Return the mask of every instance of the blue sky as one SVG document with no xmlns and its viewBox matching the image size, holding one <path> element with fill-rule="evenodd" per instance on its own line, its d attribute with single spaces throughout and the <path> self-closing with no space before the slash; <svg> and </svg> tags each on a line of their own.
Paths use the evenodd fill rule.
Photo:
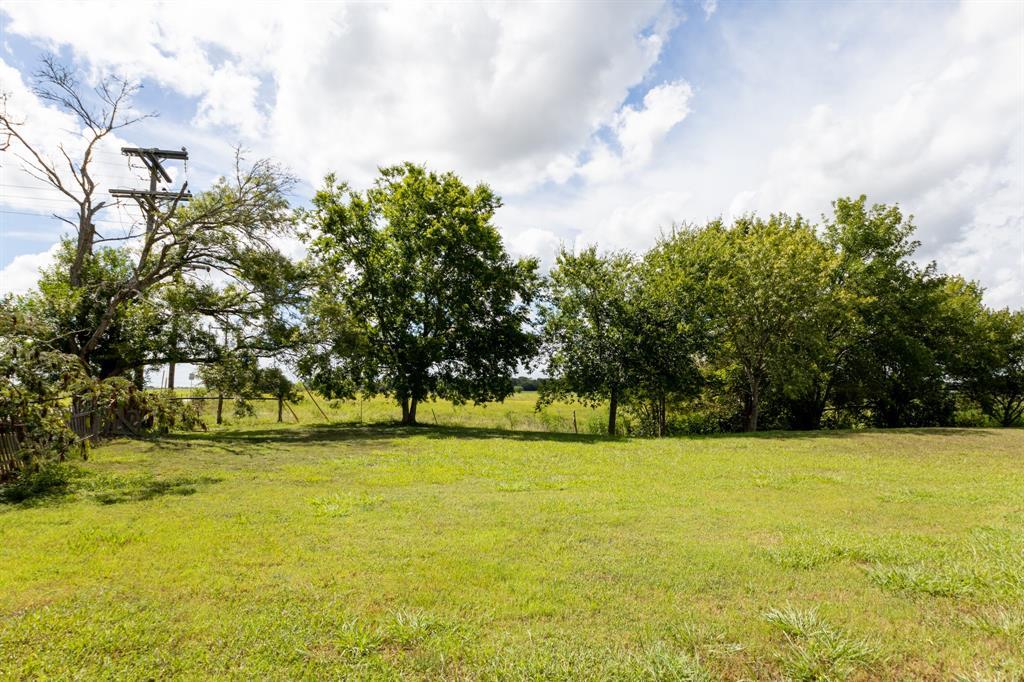
<svg viewBox="0 0 1024 682">
<path fill-rule="evenodd" d="M 365 187 L 378 165 L 410 159 L 493 185 L 506 200 L 497 221 L 511 250 L 550 261 L 559 243 L 644 250 L 673 222 L 701 222 L 714 217 L 783 210 L 817 218 L 837 196 L 867 194 L 872 201 L 897 202 L 917 219 L 922 258 L 983 282 L 991 305 L 1024 305 L 1024 4 L 1011 2 L 777 3 L 721 2 L 551 3 L 247 4 L 244 13 L 228 3 L 59 4 L 7 1 L 0 12 L 0 86 L 39 144 L 51 150 L 74 135 L 69 122 L 39 104 L 25 87 L 41 53 L 55 51 L 90 75 L 117 71 L 145 83 L 136 107 L 161 115 L 124 131 L 101 157 L 111 185 L 134 182 L 116 148 L 122 143 L 190 149 L 188 180 L 197 191 L 230 167 L 233 144 L 284 162 L 303 180 L 294 199 L 301 204 L 327 171 Z M 0 156 L 0 292 L 30 288 L 61 230 L 59 221 L 35 215 L 68 206 L 21 174 L 10 153 Z M 129 208 L 105 215 L 110 230 L 133 218 Z M 302 245 L 284 243 L 297 256 Z"/>
</svg>

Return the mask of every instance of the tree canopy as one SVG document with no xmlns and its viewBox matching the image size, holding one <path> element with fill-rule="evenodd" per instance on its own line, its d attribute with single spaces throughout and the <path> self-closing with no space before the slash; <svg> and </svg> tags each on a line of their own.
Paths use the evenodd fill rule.
<svg viewBox="0 0 1024 682">
<path fill-rule="evenodd" d="M 303 217 L 310 236 L 309 266 L 316 283 L 307 311 L 306 336 L 312 346 L 299 363 L 301 374 L 320 390 L 332 397 L 352 397 L 355 393 L 392 395 L 401 407 L 403 423 L 415 424 L 417 404 L 437 396 L 459 402 L 500 400 L 513 392 L 512 380 L 520 364 L 531 359 L 537 343 L 527 324 L 539 283 L 536 259 L 511 259 L 492 220 L 501 199 L 486 185 L 469 186 L 452 173 L 435 173 L 413 163 L 383 168 L 372 189 L 360 193 L 330 177 L 314 197 L 312 209 Z"/>
</svg>

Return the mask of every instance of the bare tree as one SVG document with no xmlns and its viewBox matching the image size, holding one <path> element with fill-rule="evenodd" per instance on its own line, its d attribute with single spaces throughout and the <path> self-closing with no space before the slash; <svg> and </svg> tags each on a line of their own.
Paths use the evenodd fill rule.
<svg viewBox="0 0 1024 682">
<path fill-rule="evenodd" d="M 94 220 L 99 212 L 117 202 L 97 197 L 99 192 L 90 167 L 94 160 L 97 145 L 111 133 L 156 115 L 152 113 L 138 114 L 131 109 L 131 100 L 141 87 L 139 83 L 120 76 L 104 76 L 89 94 L 74 72 L 49 55 L 43 58 L 40 69 L 33 74 L 33 92 L 39 98 L 74 116 L 80 125 L 85 147 L 80 158 L 74 160 L 63 144 L 57 145 L 62 159 L 57 162 L 52 161 L 39 146 L 24 135 L 25 120 L 16 120 L 3 108 L 0 112 L 0 135 L 6 139 L 2 150 L 9 150 L 22 162 L 24 171 L 32 177 L 51 186 L 76 204 L 78 208 L 77 221 L 54 215 L 74 229 L 77 237 L 75 256 L 70 268 L 69 281 L 72 287 L 81 286 L 83 265 L 92 254 L 98 235 Z M 64 174 L 65 167 L 70 176 Z"/>
<path fill-rule="evenodd" d="M 236 150 L 234 176 L 220 178 L 211 189 L 198 195 L 189 205 L 181 205 L 180 200 L 184 190 L 164 208 L 150 207 L 152 218 L 144 231 L 132 235 L 135 255 L 131 273 L 108 301 L 100 320 L 77 353 L 84 361 L 94 351 L 113 322 L 121 305 L 143 295 L 156 287 L 188 273 L 216 271 L 245 288 L 245 263 L 258 253 L 264 259 L 270 259 L 278 253 L 271 240 L 287 232 L 291 226 L 292 218 L 286 196 L 295 183 L 293 176 L 281 166 L 264 159 L 245 167 L 241 150 Z"/>
<path fill-rule="evenodd" d="M 115 325 L 130 303 L 142 300 L 162 286 L 191 273 L 216 271 L 235 284 L 228 305 L 251 312 L 258 305 L 245 303 L 255 295 L 252 281 L 246 281 L 255 264 L 276 263 L 280 256 L 271 240 L 288 233 L 293 221 L 286 197 L 295 180 L 285 169 L 266 159 L 246 166 L 240 149 L 236 154 L 233 175 L 221 178 L 186 204 L 186 184 L 160 202 L 146 200 L 144 191 L 136 198 L 147 217 L 145 225 L 133 224 L 122 234 L 105 236 L 96 231 L 96 213 L 117 203 L 103 196 L 90 169 L 99 143 L 110 134 L 156 114 L 138 114 L 130 104 L 141 85 L 125 78 L 106 75 L 92 91 L 83 87 L 76 74 L 50 56 L 34 76 L 34 92 L 38 98 L 72 114 L 80 125 L 85 146 L 81 158 L 74 160 L 62 144 L 57 147 L 63 160 L 55 164 L 25 133 L 25 121 L 13 119 L 5 110 L 0 111 L 0 141 L 6 136 L 12 146 L 10 150 L 22 163 L 26 173 L 60 192 L 78 206 L 77 222 L 55 215 L 73 227 L 77 236 L 66 273 L 68 285 L 77 288 L 86 287 L 96 316 L 79 316 L 76 328 L 61 334 L 63 350 L 78 356 L 85 366 L 105 342 L 104 336 Z M 131 268 L 114 281 L 90 282 L 86 265 L 98 249 L 117 245 L 130 257 Z M 214 317 L 218 310 L 196 311 Z M 102 301 L 94 298 L 102 290 Z"/>
</svg>

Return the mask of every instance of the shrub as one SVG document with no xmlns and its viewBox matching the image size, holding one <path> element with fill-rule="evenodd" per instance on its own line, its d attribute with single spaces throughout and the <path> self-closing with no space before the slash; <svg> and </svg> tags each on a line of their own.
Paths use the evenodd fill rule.
<svg viewBox="0 0 1024 682">
<path fill-rule="evenodd" d="M 693 411 L 671 415 L 668 421 L 668 432 L 673 435 L 703 435 L 723 432 L 720 417 L 708 410 L 702 411 Z"/>
</svg>

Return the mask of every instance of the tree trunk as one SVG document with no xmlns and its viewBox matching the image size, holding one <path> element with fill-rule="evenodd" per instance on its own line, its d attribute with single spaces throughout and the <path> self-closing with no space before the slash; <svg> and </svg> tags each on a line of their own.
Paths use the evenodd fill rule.
<svg viewBox="0 0 1024 682">
<path fill-rule="evenodd" d="M 69 284 L 76 289 L 82 285 L 81 275 L 85 259 L 92 253 L 94 234 L 92 221 L 86 209 L 80 203 L 79 212 L 79 226 L 75 257 L 72 262 L 69 273 Z M 91 196 L 86 197 L 86 203 L 91 203 Z"/>
<path fill-rule="evenodd" d="M 417 425 L 416 414 L 418 402 L 416 398 L 403 397 L 399 400 L 402 410 L 402 418 L 401 423 L 404 425 Z"/>
<path fill-rule="evenodd" d="M 1012 398 L 1006 398 L 1002 408 L 1001 424 L 1005 427 L 1012 427 L 1016 425 L 1024 412 L 1024 400 L 1016 400 Z"/>
<path fill-rule="evenodd" d="M 171 391 L 173 391 L 175 387 L 175 373 L 176 363 L 172 360 L 168 365 L 168 369 L 167 388 Z"/>
<path fill-rule="evenodd" d="M 820 428 L 826 404 L 817 395 L 799 400 L 789 401 L 790 419 L 789 427 L 795 430 L 816 430 Z"/>
<path fill-rule="evenodd" d="M 144 388 L 144 367 L 141 366 L 134 369 L 133 382 L 136 387 L 140 390 Z"/>
<path fill-rule="evenodd" d="M 618 393 L 616 389 L 612 389 L 609 400 L 609 402 L 608 436 L 612 436 L 616 435 L 617 406 L 618 406 Z"/>
<path fill-rule="evenodd" d="M 747 417 L 745 427 L 745 431 L 750 432 L 757 432 L 759 412 L 760 388 L 758 380 L 753 380 L 750 385 L 750 394 L 748 399 L 747 412 Z"/>
<path fill-rule="evenodd" d="M 402 415 L 401 424 L 406 425 L 417 425 L 416 416 L 418 400 L 414 397 L 403 396 L 399 398 L 399 403 L 402 409 Z"/>
<path fill-rule="evenodd" d="M 658 402 L 658 437 L 665 437 L 667 429 L 666 404 L 666 396 L 661 395 Z"/>
<path fill-rule="evenodd" d="M 218 397 L 216 419 L 216 424 L 218 425 L 222 424 L 223 402 L 223 394 L 219 392 Z"/>
<path fill-rule="evenodd" d="M 278 411 L 277 422 L 279 423 L 283 422 L 283 398 L 278 396 Z"/>
</svg>

